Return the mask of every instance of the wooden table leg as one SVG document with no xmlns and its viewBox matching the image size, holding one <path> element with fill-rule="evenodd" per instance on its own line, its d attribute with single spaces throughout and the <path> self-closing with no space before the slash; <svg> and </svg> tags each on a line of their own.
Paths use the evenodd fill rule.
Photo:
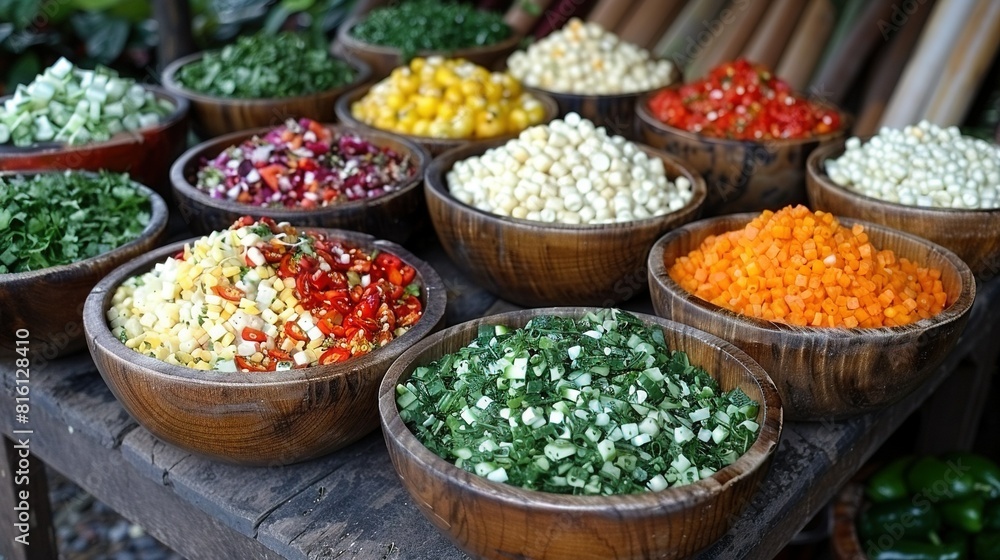
<svg viewBox="0 0 1000 560">
<path fill-rule="evenodd" d="M 0 437 L 3 441 L 0 462 L 0 528 L 0 551 L 9 560 L 50 560 L 58 558 L 52 521 L 45 465 L 30 454 L 30 434 L 21 439 L 11 439 Z"/>
</svg>

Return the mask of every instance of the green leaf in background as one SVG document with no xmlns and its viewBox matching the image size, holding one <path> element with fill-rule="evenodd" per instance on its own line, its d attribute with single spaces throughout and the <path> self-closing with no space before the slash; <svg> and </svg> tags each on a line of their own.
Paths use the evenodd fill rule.
<svg viewBox="0 0 1000 560">
<path fill-rule="evenodd" d="M 290 12 L 296 12 L 308 10 L 315 4 L 315 0 L 282 0 L 280 5 Z"/>
<path fill-rule="evenodd" d="M 17 84 L 29 84 L 41 70 L 41 63 L 36 53 L 32 51 L 28 51 L 16 57 L 6 76 L 6 82 L 8 90 L 12 92 Z"/>
<path fill-rule="evenodd" d="M 109 64 L 120 56 L 128 38 L 130 27 L 129 23 L 124 19 L 100 12 L 85 12 L 76 14 L 71 17 L 71 22 L 75 31 L 80 37 L 85 38 L 85 47 L 87 56 L 102 64 Z"/>
<path fill-rule="evenodd" d="M 5 22 L 13 23 L 17 30 L 24 29 L 30 25 L 40 10 L 42 3 L 35 0 L 0 0 L 0 21 Z"/>
</svg>

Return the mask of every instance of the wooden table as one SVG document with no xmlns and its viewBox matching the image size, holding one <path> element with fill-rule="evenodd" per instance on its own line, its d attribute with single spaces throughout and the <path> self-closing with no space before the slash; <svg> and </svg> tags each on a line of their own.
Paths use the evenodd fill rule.
<svg viewBox="0 0 1000 560">
<path fill-rule="evenodd" d="M 346 449 L 304 464 L 266 468 L 235 467 L 198 458 L 159 441 L 130 418 L 109 391 L 86 353 L 47 363 L 36 355 L 30 380 L 30 421 L 26 426 L 14 422 L 14 358 L 1 357 L 0 425 L 4 429 L 6 461 L 0 462 L 0 552 L 10 559 L 56 557 L 49 541 L 47 491 L 41 461 L 67 477 L 178 552 L 192 559 L 264 558 L 452 559 L 466 557 L 422 517 L 397 479 L 378 431 Z M 911 396 L 881 412 L 843 422 L 787 423 L 770 474 L 731 531 L 698 558 L 772 558 L 814 516 L 894 431 L 950 377 L 949 387 L 966 388 L 954 396 L 964 417 L 941 422 L 953 434 L 974 433 L 1000 349 L 1000 318 L 994 310 L 1000 294 L 1000 280 L 980 286 L 972 317 L 957 348 L 928 383 Z M 436 267 L 449 288 L 448 324 L 513 308 L 470 284 L 441 251 L 431 235 L 428 240 L 412 249 Z M 30 547 L 14 546 L 13 475 L 18 459 L 14 430 L 30 429 L 31 520 Z M 623 306 L 628 309 L 647 312 L 652 308 L 646 294 Z M 950 439 L 951 445 L 968 446 L 972 441 Z"/>
</svg>

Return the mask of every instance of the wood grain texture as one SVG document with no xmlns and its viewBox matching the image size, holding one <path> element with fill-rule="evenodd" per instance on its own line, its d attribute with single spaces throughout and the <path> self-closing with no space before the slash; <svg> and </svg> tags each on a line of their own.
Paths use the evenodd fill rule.
<svg viewBox="0 0 1000 560">
<path fill-rule="evenodd" d="M 766 11 L 753 35 L 742 51 L 742 56 L 753 62 L 763 64 L 772 69 L 776 67 L 807 3 L 802 0 L 775 0 Z"/>
<path fill-rule="evenodd" d="M 644 321 L 662 329 L 669 348 L 686 352 L 692 363 L 704 367 L 726 391 L 738 387 L 762 405 L 757 420 L 762 426 L 757 440 L 741 458 L 708 479 L 664 491 L 623 496 L 570 496 L 528 490 L 487 480 L 463 470 L 433 454 L 416 439 L 397 414 L 395 385 L 406 380 L 415 368 L 467 345 L 476 336 L 479 325 L 501 324 L 513 328 L 522 327 L 530 318 L 545 314 L 572 317 L 582 317 L 587 308 L 544 308 L 507 313 L 471 321 L 432 335 L 402 355 L 385 376 L 379 394 L 379 410 L 389 454 L 400 479 L 422 513 L 458 546 L 475 557 L 498 559 L 531 558 L 536 560 L 562 558 L 596 559 L 685 558 L 721 537 L 750 501 L 775 452 L 782 425 L 782 412 L 775 388 L 759 366 L 731 344 L 690 327 L 648 316 L 640 316 Z"/>
<path fill-rule="evenodd" d="M 707 216 L 768 209 L 776 210 L 790 204 L 798 204 L 807 201 L 804 182 L 806 161 L 810 153 L 820 145 L 842 139 L 850 123 L 846 122 L 841 130 L 827 135 L 799 140 L 787 139 L 756 142 L 706 137 L 664 124 L 651 113 L 647 104 L 654 94 L 648 94 L 639 99 L 636 110 L 643 142 L 674 155 L 681 159 L 705 180 L 708 190 L 705 212 Z"/>
<path fill-rule="evenodd" d="M 0 171 L 47 170 L 77 169 L 94 171 L 105 170 L 116 172 L 128 172 L 134 180 L 151 187 L 160 195 L 169 196 L 169 182 L 168 177 L 170 165 L 184 150 L 187 140 L 189 103 L 186 99 L 155 86 L 143 86 L 160 99 L 165 99 L 174 104 L 176 110 L 157 125 L 132 132 L 119 133 L 108 141 L 69 146 L 48 144 L 32 147 L 0 146 Z M 0 97 L 0 103 L 7 101 L 8 97 Z"/>
<path fill-rule="evenodd" d="M 108 252 L 73 263 L 27 272 L 0 274 L 0 321 L 4 326 L 0 331 L 0 350 L 13 350 L 16 346 L 16 331 L 26 328 L 30 333 L 31 352 L 48 360 L 80 350 L 85 347 L 82 320 L 83 303 L 95 284 L 118 266 L 158 246 L 166 229 L 168 213 L 165 201 L 150 188 L 136 183 L 137 190 L 150 200 L 150 220 L 137 238 Z M 43 173 L 39 171 L 24 171 L 24 175 Z M 0 172 L 0 176 L 19 174 L 12 172 Z"/>
<path fill-rule="evenodd" d="M 833 505 L 833 521 L 832 525 L 831 546 L 834 560 L 868 560 L 859 539 L 856 528 L 856 519 L 860 512 L 864 494 L 862 484 L 850 483 L 843 488 L 837 496 Z"/>
<path fill-rule="evenodd" d="M 327 227 L 360 231 L 379 238 L 403 244 L 416 231 L 429 224 L 422 189 L 423 175 L 430 160 L 429 154 L 420 146 L 399 136 L 367 128 L 363 129 L 340 125 L 323 124 L 336 135 L 349 134 L 357 135 L 379 147 L 388 148 L 408 158 L 416 166 L 413 175 L 396 190 L 376 198 L 357 200 L 314 209 L 276 208 L 264 208 L 225 199 L 217 199 L 196 187 L 198 172 L 205 160 L 211 160 L 227 148 L 239 144 L 255 136 L 262 136 L 272 129 L 266 127 L 229 134 L 206 141 L 186 151 L 171 167 L 170 174 L 174 197 L 181 214 L 194 234 L 203 235 L 216 230 L 226 229 L 243 215 L 268 216 L 279 222 L 286 221 L 296 226 L 307 227 Z"/>
<path fill-rule="evenodd" d="M 5 506 L 0 512 L 0 554 L 8 560 L 50 560 L 58 557 L 47 479 L 43 462 L 30 454 L 30 431 L 28 435 L 13 434 L 8 437 L 0 436 L 0 500 Z M 14 539 L 24 539 L 26 544 Z M 23 440 L 28 446 L 20 444 Z"/>
<path fill-rule="evenodd" d="M 190 54 L 195 50 L 191 26 L 192 21 L 190 4 L 189 0 L 153 0 L 153 14 L 159 30 L 159 39 L 157 43 L 157 67 L 162 70 L 165 65 L 183 56 Z"/>
<path fill-rule="evenodd" d="M 344 93 L 370 79 L 372 71 L 365 62 L 348 57 L 343 59 L 356 71 L 353 82 L 326 91 L 291 97 L 263 99 L 246 99 L 226 98 L 203 94 L 186 88 L 177 81 L 176 74 L 184 66 L 201 59 L 205 53 L 200 52 L 175 60 L 164 69 L 161 78 L 164 88 L 176 96 L 185 98 L 190 102 L 193 128 L 201 137 L 210 138 L 235 132 L 264 127 L 275 127 L 282 124 L 289 118 L 308 118 L 321 122 L 334 122 L 336 118 L 334 107 L 335 101 Z"/>
<path fill-rule="evenodd" d="M 896 255 L 942 271 L 941 280 L 948 297 L 948 306 L 936 316 L 904 326 L 862 329 L 799 327 L 752 318 L 724 309 L 687 292 L 669 277 L 667 270 L 680 257 L 699 247 L 706 237 L 742 228 L 757 215 L 748 213 L 723 216 L 704 220 L 677 229 L 657 241 L 649 255 L 649 286 L 656 314 L 695 327 L 730 341 L 760 363 L 777 384 L 787 418 L 798 421 L 826 421 L 845 418 L 879 410 L 902 399 L 920 386 L 933 372 L 955 345 L 965 326 L 976 292 L 976 285 L 970 269 L 952 252 L 912 235 L 867 222 L 842 218 L 840 223 L 850 228 L 855 222 L 863 225 L 874 247 L 893 250 Z"/>
<path fill-rule="evenodd" d="M 480 286 L 504 299 L 527 307 L 576 304 L 610 306 L 644 291 L 645 257 L 656 238 L 673 228 L 698 218 L 705 199 L 705 184 L 698 175 L 687 170 L 684 164 L 662 152 L 642 147 L 651 157 L 660 157 L 664 162 L 668 177 L 684 176 L 691 182 L 694 195 L 691 201 L 680 210 L 658 217 L 622 223 L 595 225 L 572 225 L 544 223 L 501 216 L 483 211 L 459 202 L 450 193 L 444 177 L 456 162 L 484 152 L 493 145 L 458 148 L 441 156 L 428 167 L 425 192 L 432 223 L 445 250 L 454 262 Z"/>
<path fill-rule="evenodd" d="M 865 220 L 910 233 L 942 246 L 953 252 L 967 264 L 977 278 L 987 280 L 1000 274 L 1000 209 L 957 209 L 910 206 L 886 201 L 866 196 L 835 184 L 825 172 L 824 162 L 843 154 L 845 145 L 841 142 L 819 148 L 812 154 L 807 164 L 807 188 L 811 207 L 829 212 L 835 215 Z"/>
<path fill-rule="evenodd" d="M 334 47 L 349 56 L 364 62 L 371 70 L 370 80 L 379 80 L 389 75 L 393 69 L 407 62 L 399 49 L 366 43 L 353 36 L 352 30 L 363 19 L 355 18 L 347 21 L 339 26 L 336 37 Z M 442 56 L 450 58 L 462 58 L 492 70 L 500 68 L 506 61 L 507 57 L 517 49 L 523 36 L 513 31 L 507 39 L 493 45 L 460 49 L 452 51 L 418 51 L 415 56 L 425 57 L 432 56 Z M 357 82 L 362 84 L 365 80 Z"/>
<path fill-rule="evenodd" d="M 478 145 L 499 140 L 509 140 L 518 136 L 519 132 L 507 134 L 484 140 L 474 139 L 460 139 L 436 138 L 403 134 L 393 134 L 410 141 L 420 146 L 432 156 L 436 156 L 458 147 L 473 145 Z M 367 94 L 371 86 L 367 84 L 347 93 L 336 101 L 335 108 L 338 119 L 349 126 L 364 130 L 381 131 L 356 118 L 351 111 L 351 106 Z M 563 114 L 553 97 L 543 92 L 537 91 L 531 91 L 537 100 L 541 103 L 544 109 L 544 116 L 540 124 L 544 124 Z"/>
<path fill-rule="evenodd" d="M 777 66 L 776 75 L 788 82 L 794 90 L 800 91 L 806 89 L 810 77 L 815 70 L 835 24 L 836 12 L 831 0 L 810 0 L 790 38 Z"/>
<path fill-rule="evenodd" d="M 261 374 L 207 372 L 171 365 L 127 348 L 112 335 L 104 317 L 116 289 L 126 279 L 144 272 L 193 241 L 175 243 L 136 259 L 99 282 L 88 298 L 83 312 L 88 345 L 100 372 L 118 400 L 135 419 L 157 437 L 180 448 L 215 459 L 245 465 L 285 465 L 317 457 L 357 440 L 377 426 L 376 397 L 378 384 L 389 365 L 404 349 L 438 327 L 445 310 L 444 286 L 435 271 L 400 246 L 359 233 L 340 230 L 316 230 L 356 244 L 368 250 L 377 249 L 392 253 L 415 268 L 422 287 L 423 317 L 414 327 L 382 348 L 343 363 Z"/>
</svg>

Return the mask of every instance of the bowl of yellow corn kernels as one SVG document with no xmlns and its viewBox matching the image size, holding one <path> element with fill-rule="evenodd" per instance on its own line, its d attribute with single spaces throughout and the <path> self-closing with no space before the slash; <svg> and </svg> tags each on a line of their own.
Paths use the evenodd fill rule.
<svg viewBox="0 0 1000 560">
<path fill-rule="evenodd" d="M 546 94 L 525 91 L 517 80 L 503 72 L 492 72 L 467 60 L 436 57 L 415 58 L 407 65 L 395 68 L 387 78 L 371 86 L 363 86 L 348 93 L 337 100 L 336 109 L 338 119 L 346 124 L 396 133 L 422 146 L 433 155 L 474 142 L 513 138 L 530 126 L 547 123 L 557 116 L 558 108 L 556 102 Z"/>
<path fill-rule="evenodd" d="M 356 232 L 331 229 L 297 229 L 287 224 L 246 216 L 229 228 L 154 250 L 115 269 L 96 285 L 86 300 L 83 314 L 87 343 L 105 382 L 132 417 L 159 439 L 192 453 L 243 465 L 282 465 L 316 457 L 352 443 L 377 427 L 377 391 L 387 368 L 405 349 L 437 328 L 444 315 L 446 296 L 442 281 L 432 268 L 398 245 Z"/>
</svg>

